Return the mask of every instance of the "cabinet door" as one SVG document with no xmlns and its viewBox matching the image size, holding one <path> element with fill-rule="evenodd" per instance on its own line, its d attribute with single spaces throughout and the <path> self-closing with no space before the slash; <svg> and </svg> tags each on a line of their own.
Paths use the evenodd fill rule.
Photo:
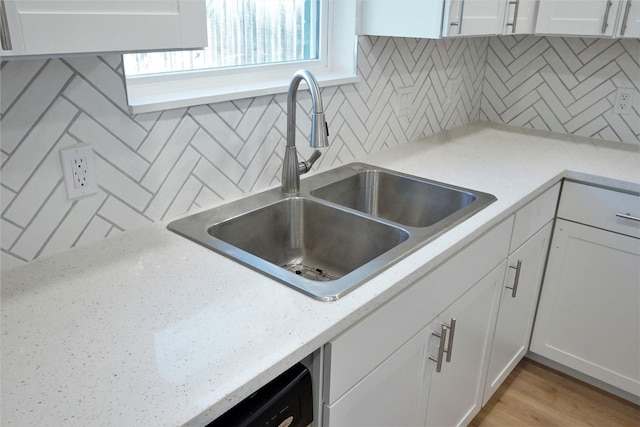
<svg viewBox="0 0 640 427">
<path fill-rule="evenodd" d="M 615 22 L 620 4 L 620 0 L 590 0 L 586 1 L 566 0 L 540 0 L 536 28 L 536 34 L 576 35 L 591 36 L 613 36 L 615 28 Z"/>
<path fill-rule="evenodd" d="M 497 35 L 501 34 L 505 15 L 505 10 L 507 2 L 504 0 L 451 0 L 447 2 L 442 29 L 443 36 Z"/>
<path fill-rule="evenodd" d="M 402 346 L 334 404 L 326 407 L 322 423 L 326 426 L 336 427 L 375 426 L 400 426 L 413 427 L 424 423 L 428 385 L 430 371 L 426 369 L 426 345 L 437 322 L 435 320 Z"/>
<path fill-rule="evenodd" d="M 527 352 L 533 324 L 552 229 L 552 222 L 548 223 L 509 257 L 505 283 L 502 289 L 502 294 L 492 346 L 483 400 L 484 405 Z"/>
<path fill-rule="evenodd" d="M 423 38 L 440 38 L 444 3 L 440 1 L 408 0 L 358 0 L 358 34 L 365 35 Z"/>
<path fill-rule="evenodd" d="M 505 271 L 506 261 L 493 270 L 446 310 L 440 317 L 440 321 L 451 326 L 451 319 L 455 319 L 455 328 L 451 328 L 446 334 L 444 341 L 447 347 L 446 356 L 448 360 L 443 363 L 441 372 L 435 372 L 437 362 L 429 361 L 433 372 L 431 377 L 426 422 L 430 426 L 455 426 L 468 424 L 481 408 L 483 387 L 488 357 L 490 341 L 495 323 L 495 316 Z M 437 358 L 440 338 L 432 336 L 429 351 L 432 357 Z"/>
<path fill-rule="evenodd" d="M 630 393 L 640 397 L 640 239 L 630 237 L 558 219 L 554 235 L 545 280 L 543 286 L 531 344 L 531 351 Z"/>
<path fill-rule="evenodd" d="M 90 52 L 135 51 L 159 49 L 194 48 L 207 46 L 206 14 L 205 0 L 146 0 L 114 1 L 108 0 L 74 1 L 51 0 L 47 1 L 4 0 L 8 33 L 12 46 L 3 48 L 3 55 L 52 55 Z"/>
<path fill-rule="evenodd" d="M 535 0 L 508 0 L 506 8 L 506 14 L 504 22 L 502 34 L 508 35 L 511 34 L 530 34 L 534 33 L 538 2 Z"/>
<path fill-rule="evenodd" d="M 619 23 L 617 35 L 626 38 L 640 38 L 640 0 L 627 0 L 624 4 Z"/>
</svg>

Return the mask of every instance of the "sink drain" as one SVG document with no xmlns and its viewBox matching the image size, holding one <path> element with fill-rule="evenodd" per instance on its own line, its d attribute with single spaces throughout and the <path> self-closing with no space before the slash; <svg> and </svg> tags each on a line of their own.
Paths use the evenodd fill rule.
<svg viewBox="0 0 640 427">
<path fill-rule="evenodd" d="M 312 267 L 299 263 L 293 264 L 288 264 L 281 266 L 284 268 L 294 273 L 310 280 L 319 281 L 329 281 L 334 280 L 337 278 L 328 274 L 324 270 L 317 268 Z"/>
</svg>

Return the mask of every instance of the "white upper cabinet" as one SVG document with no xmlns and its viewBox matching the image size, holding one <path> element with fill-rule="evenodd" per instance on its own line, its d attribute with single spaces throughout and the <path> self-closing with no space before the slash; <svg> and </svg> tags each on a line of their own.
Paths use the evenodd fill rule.
<svg viewBox="0 0 640 427">
<path fill-rule="evenodd" d="M 640 38 L 640 0 L 627 0 L 623 5 L 615 36 L 627 38 Z"/>
<path fill-rule="evenodd" d="M 507 2 L 504 0 L 453 0 L 445 2 L 445 17 L 442 26 L 442 35 L 446 37 L 457 36 L 486 35 L 492 35 L 501 34 Z"/>
<path fill-rule="evenodd" d="M 440 38 L 443 12 L 443 1 L 405 0 L 358 0 L 358 15 L 357 32 L 362 35 L 423 38 Z"/>
<path fill-rule="evenodd" d="M 539 0 L 539 7 L 535 32 L 539 34 L 571 35 L 580 36 L 611 37 L 615 35 L 616 21 L 621 5 L 621 0 Z"/>
<path fill-rule="evenodd" d="M 206 14 L 205 0 L 139 0 L 123 1 L 101 0 L 39 0 L 35 1 L 21 0 L 2 0 L 2 56 L 40 55 L 57 55 L 79 53 L 115 52 L 196 48 L 204 47 L 207 43 Z"/>
<path fill-rule="evenodd" d="M 537 13 L 538 1 L 536 0 L 511 0 L 507 2 L 505 9 L 506 15 L 503 22 L 503 35 L 518 34 L 530 34 L 534 33 Z"/>
<path fill-rule="evenodd" d="M 359 34 L 385 36 L 428 38 L 435 38 L 455 36 L 495 35 L 503 33 L 503 26 L 508 0 L 447 0 L 443 1 L 427 0 L 359 0 Z"/>
<path fill-rule="evenodd" d="M 359 8 L 358 34 L 365 35 L 426 38 L 523 34 L 600 37 L 624 37 L 635 38 L 640 37 L 640 0 L 442 0 L 358 0 Z"/>
</svg>

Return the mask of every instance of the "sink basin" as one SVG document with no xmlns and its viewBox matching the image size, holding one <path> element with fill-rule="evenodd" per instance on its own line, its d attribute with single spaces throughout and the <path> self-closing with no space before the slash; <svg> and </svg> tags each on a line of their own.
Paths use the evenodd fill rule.
<svg viewBox="0 0 640 427">
<path fill-rule="evenodd" d="M 405 230 L 347 212 L 303 198 L 294 197 L 285 199 L 240 216 L 215 224 L 207 230 L 210 235 L 265 261 L 308 279 L 320 281 L 328 281 L 338 279 L 408 239 L 409 235 Z M 246 263 L 251 264 L 247 258 Z"/>
<path fill-rule="evenodd" d="M 311 191 L 313 196 L 375 216 L 401 224 L 414 227 L 425 227 L 430 226 L 460 210 L 477 199 L 472 193 L 437 183 L 377 170 L 363 170 L 350 177 Z"/>
<path fill-rule="evenodd" d="M 419 178 L 366 164 L 353 163 L 303 179 L 298 194 L 288 196 L 277 187 L 173 222 L 167 226 L 170 230 L 323 302 L 338 299 L 496 200 L 492 195 L 468 189 Z"/>
</svg>

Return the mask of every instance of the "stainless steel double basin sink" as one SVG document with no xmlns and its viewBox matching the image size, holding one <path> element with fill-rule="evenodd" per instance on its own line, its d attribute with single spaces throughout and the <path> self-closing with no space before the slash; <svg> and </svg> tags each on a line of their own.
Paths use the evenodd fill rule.
<svg viewBox="0 0 640 427">
<path fill-rule="evenodd" d="M 276 188 L 206 211 L 177 220 L 168 225 L 170 230 L 241 263 L 319 300 L 327 301 L 336 300 L 409 254 L 495 201 L 495 197 L 489 194 L 416 177 L 361 163 L 352 163 L 302 180 L 299 193 L 289 195 Z"/>
</svg>

